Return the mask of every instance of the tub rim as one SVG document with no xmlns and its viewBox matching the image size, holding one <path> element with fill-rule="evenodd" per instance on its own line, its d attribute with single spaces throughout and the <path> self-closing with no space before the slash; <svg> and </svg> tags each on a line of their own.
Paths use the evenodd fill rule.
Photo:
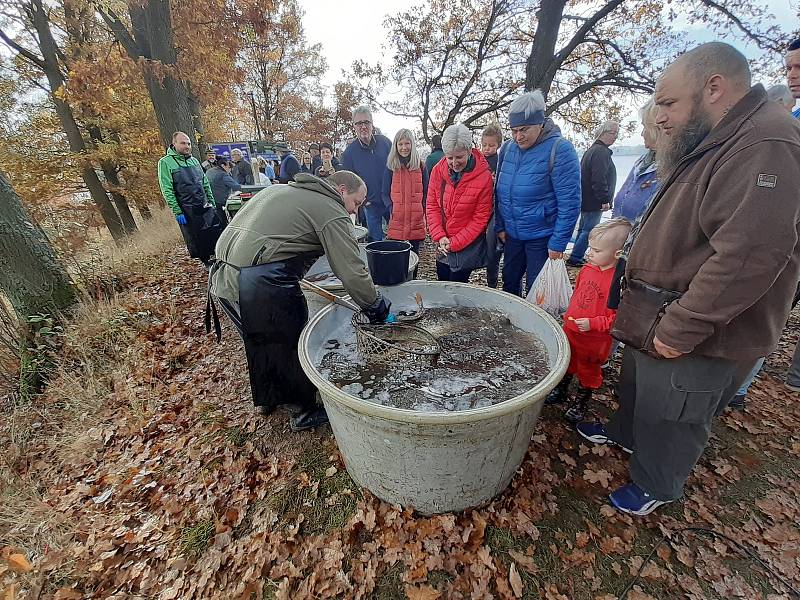
<svg viewBox="0 0 800 600">
<path fill-rule="evenodd" d="M 313 329 L 328 313 L 338 308 L 332 303 L 313 316 L 302 330 L 298 345 L 298 351 L 301 367 L 323 397 L 332 399 L 363 415 L 397 422 L 423 425 L 450 425 L 472 423 L 520 412 L 536 402 L 544 399 L 545 395 L 559 383 L 566 371 L 570 360 L 570 347 L 563 329 L 551 315 L 542 309 L 517 296 L 491 288 L 455 282 L 442 282 L 423 280 L 413 280 L 407 283 L 421 282 L 422 286 L 441 283 L 460 288 L 481 288 L 494 294 L 503 294 L 505 298 L 521 304 L 542 316 L 557 340 L 559 352 L 554 365 L 548 375 L 541 380 L 528 391 L 492 406 L 451 412 L 423 412 L 380 405 L 344 392 L 332 383 L 321 376 L 311 359 L 308 349 L 309 338 Z"/>
</svg>

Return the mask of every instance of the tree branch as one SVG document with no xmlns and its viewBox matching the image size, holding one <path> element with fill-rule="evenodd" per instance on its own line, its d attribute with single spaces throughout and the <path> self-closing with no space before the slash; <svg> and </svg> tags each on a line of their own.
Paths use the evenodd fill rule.
<svg viewBox="0 0 800 600">
<path fill-rule="evenodd" d="M 621 5 L 624 0 L 610 0 L 601 8 L 581 25 L 570 40 L 555 56 L 548 70 L 548 76 L 551 72 L 554 75 L 562 63 L 575 49 L 580 44 L 596 24 Z"/>
<path fill-rule="evenodd" d="M 547 107 L 547 113 L 548 115 L 556 111 L 562 106 L 567 104 L 580 95 L 593 89 L 599 87 L 614 87 L 647 93 L 652 93 L 653 89 L 644 82 L 640 82 L 634 79 L 611 74 L 606 74 L 605 76 L 585 83 L 578 86 L 561 98 L 551 103 Z"/>
<path fill-rule="evenodd" d="M 110 9 L 106 12 L 103 7 L 95 6 L 96 9 L 113 34 L 116 39 L 122 46 L 132 60 L 137 61 L 142 55 L 137 43 L 125 25 L 114 11 Z"/>
<path fill-rule="evenodd" d="M 8 37 L 4 31 L 0 28 L 0 39 L 10 48 L 43 71 L 44 71 L 46 65 L 44 60 L 23 47 L 15 41 Z"/>
<path fill-rule="evenodd" d="M 769 49 L 778 52 L 783 49 L 774 41 L 767 41 L 766 37 L 758 34 L 748 28 L 740 19 L 724 6 L 713 0 L 699 0 L 702 4 L 717 11 L 723 15 L 739 29 L 745 36 L 753 41 L 760 47 Z"/>
</svg>

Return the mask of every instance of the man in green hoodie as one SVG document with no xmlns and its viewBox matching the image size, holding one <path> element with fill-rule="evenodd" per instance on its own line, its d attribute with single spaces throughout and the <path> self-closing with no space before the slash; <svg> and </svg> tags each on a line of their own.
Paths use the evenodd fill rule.
<svg viewBox="0 0 800 600">
<path fill-rule="evenodd" d="M 188 136 L 182 132 L 174 132 L 172 143 L 158 163 L 158 172 L 159 184 L 163 197 L 175 216 L 191 257 L 197 258 L 207 265 L 223 227 L 216 212 L 213 192 L 199 162 L 191 153 L 192 145 Z"/>
<path fill-rule="evenodd" d="M 253 402 L 263 413 L 268 414 L 278 405 L 287 405 L 294 411 L 289 424 L 294 431 L 315 427 L 328 421 L 324 408 L 318 406 L 315 388 L 300 366 L 297 347 L 301 332 L 308 319 L 308 308 L 299 283 L 315 260 L 325 253 L 333 270 L 353 300 L 374 323 L 386 322 L 390 305 L 375 288 L 360 255 L 350 216 L 356 213 L 366 196 L 366 186 L 360 177 L 349 171 L 338 171 L 324 180 L 300 172 L 289 185 L 271 186 L 261 191 L 239 211 L 223 233 L 216 246 L 217 263 L 211 268 L 209 308 L 213 310 L 213 299 L 217 299 L 243 338 L 247 359 Z"/>
</svg>

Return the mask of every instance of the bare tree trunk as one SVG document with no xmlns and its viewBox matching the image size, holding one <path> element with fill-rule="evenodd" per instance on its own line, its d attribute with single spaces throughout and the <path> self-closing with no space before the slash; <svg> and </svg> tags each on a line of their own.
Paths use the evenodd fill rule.
<svg viewBox="0 0 800 600">
<path fill-rule="evenodd" d="M 101 167 L 105 178 L 112 198 L 117 211 L 127 235 L 137 231 L 137 226 L 119 179 L 117 171 L 117 165 L 111 161 L 101 161 Z"/>
<path fill-rule="evenodd" d="M 549 74 L 549 68 L 554 56 L 563 13 L 566 4 L 566 0 L 549 0 L 542 3 L 537 15 L 537 25 L 530 54 L 527 60 L 525 90 L 529 91 L 539 88 L 546 98 L 555 76 L 556 70 Z"/>
<path fill-rule="evenodd" d="M 186 84 L 188 105 L 192 121 L 193 128 L 195 132 L 197 141 L 196 156 L 202 161 L 207 149 L 204 127 L 201 116 L 201 109 L 199 100 L 192 89 L 191 85 L 187 82 Z"/>
<path fill-rule="evenodd" d="M 33 62 L 45 73 L 51 92 L 51 99 L 55 106 L 56 111 L 69 143 L 70 150 L 77 154 L 83 154 L 86 150 L 86 145 L 77 124 L 71 108 L 61 97 L 59 90 L 65 85 L 58 60 L 58 49 L 51 31 L 48 17 L 41 0 L 33 0 L 26 7 L 33 25 L 37 33 L 41 59 L 33 58 Z M 82 176 L 92 198 L 112 236 L 117 241 L 126 235 L 121 220 L 110 200 L 92 164 L 84 158 L 81 167 Z"/>
<path fill-rule="evenodd" d="M 143 220 L 147 221 L 152 219 L 152 213 L 148 206 L 144 204 L 137 203 L 137 208 Z"/>
<path fill-rule="evenodd" d="M 196 100 L 190 100 L 190 92 L 185 81 L 176 76 L 174 72 L 178 60 L 173 43 L 173 32 L 169 0 L 144 0 L 144 2 L 130 1 L 128 5 L 132 28 L 131 33 L 113 10 L 98 8 L 99 13 L 112 30 L 116 38 L 133 60 L 142 64 L 143 74 L 158 123 L 160 136 L 165 147 L 171 145 L 173 132 L 180 131 L 186 133 L 192 142 L 193 154 L 200 160 L 200 152 L 195 131 L 203 132 L 201 116 Z"/>
<path fill-rule="evenodd" d="M 40 227 L 32 221 L 21 201 L 4 174 L 0 172 L 0 288 L 21 318 L 41 312 L 52 313 L 70 306 L 75 300 L 75 290 L 65 269 L 59 262 L 50 241 Z"/>
</svg>

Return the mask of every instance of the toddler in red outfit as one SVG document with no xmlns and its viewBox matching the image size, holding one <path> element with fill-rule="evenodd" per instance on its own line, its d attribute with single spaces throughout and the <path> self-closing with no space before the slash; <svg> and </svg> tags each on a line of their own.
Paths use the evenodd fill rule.
<svg viewBox="0 0 800 600">
<path fill-rule="evenodd" d="M 589 234 L 589 247 L 586 257 L 586 264 L 581 270 L 575 282 L 575 288 L 564 318 L 563 328 L 570 343 L 571 355 L 567 373 L 560 383 L 547 397 L 546 404 L 559 404 L 567 400 L 569 387 L 573 377 L 577 377 L 579 388 L 576 404 L 566 412 L 566 418 L 573 423 L 583 420 L 585 410 L 594 390 L 600 387 L 603 381 L 602 366 L 608 359 L 612 343 L 610 332 L 617 312 L 607 306 L 609 292 L 617 263 L 631 227 L 626 219 L 613 219 L 597 225 Z"/>
</svg>

